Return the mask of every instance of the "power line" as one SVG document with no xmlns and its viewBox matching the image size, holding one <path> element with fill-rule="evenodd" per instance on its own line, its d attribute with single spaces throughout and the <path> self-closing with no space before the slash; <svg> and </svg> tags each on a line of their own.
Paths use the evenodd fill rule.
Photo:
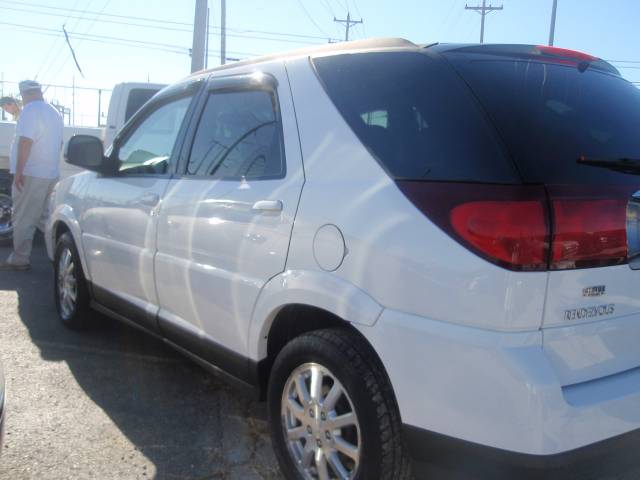
<svg viewBox="0 0 640 480">
<path fill-rule="evenodd" d="M 468 5 L 465 5 L 465 10 L 470 10 L 475 11 L 481 15 L 481 21 L 480 44 L 484 43 L 485 16 L 494 11 L 503 10 L 503 4 L 499 7 L 494 7 L 490 4 L 487 8 L 486 4 L 486 0 L 482 0 L 482 6 L 469 7 Z"/>
<path fill-rule="evenodd" d="M 336 0 L 339 5 L 345 10 L 349 10 L 348 5 L 342 0 Z"/>
<path fill-rule="evenodd" d="M 353 3 L 355 7 L 356 12 L 360 18 L 362 18 L 362 14 L 361 13 L 358 5 L 357 0 L 353 0 Z M 361 27 L 365 37 L 367 36 L 366 31 L 366 29 L 363 22 L 360 26 Z"/>
<path fill-rule="evenodd" d="M 455 15 L 451 16 L 447 19 L 447 23 L 442 23 L 443 35 L 445 31 L 456 31 L 457 27 L 464 16 L 464 9 L 461 9 L 462 5 L 459 7 L 456 5 Z M 467 17 L 468 21 L 472 17 Z"/>
<path fill-rule="evenodd" d="M 100 38 L 94 38 L 97 36 L 91 35 L 83 36 L 83 34 L 69 32 L 71 38 L 83 39 L 86 41 L 132 47 L 141 48 L 145 48 L 173 53 L 188 54 L 188 48 L 180 46 L 173 46 L 148 42 L 141 42 L 137 40 L 118 38 L 119 37 L 100 36 Z M 18 31 L 56 37 L 60 34 L 54 29 L 48 29 L 19 24 L 15 24 L 6 22 L 0 22 L 0 25 L 7 25 L 23 29 Z"/>
<path fill-rule="evenodd" d="M 109 4 L 111 0 L 106 0 L 102 8 L 99 12 L 93 19 L 93 20 L 87 29 L 85 30 L 84 35 L 88 34 L 94 26 Z M 69 60 L 68 56 L 56 72 L 53 77 L 55 78 L 66 65 Z M 77 65 L 79 70 L 80 68 L 76 59 L 72 49 L 73 58 L 76 63 L 76 67 Z M 79 47 L 82 43 L 84 39 L 81 38 L 76 47 Z M 78 27 L 80 19 L 75 25 Z M 65 37 L 67 34 L 65 31 Z"/>
<path fill-rule="evenodd" d="M 35 75 L 34 79 L 37 79 L 41 71 L 44 67 L 55 48 L 58 44 L 59 36 L 51 44 L 50 48 L 44 57 Z M 76 0 L 69 14 L 65 19 L 63 23 L 64 24 L 75 10 L 80 0 Z M 3 7 L 6 9 L 10 9 L 11 8 Z"/>
<path fill-rule="evenodd" d="M 436 41 L 442 35 L 443 31 L 444 28 L 452 17 L 451 17 L 454 11 L 460 12 L 459 11 L 456 5 L 456 1 L 451 1 L 450 3 L 450 7 L 442 21 L 438 30 L 438 34 L 436 38 Z"/>
<path fill-rule="evenodd" d="M 46 75 L 56 63 L 61 54 L 66 50 L 62 48 L 58 48 L 55 55 L 54 54 L 53 60 L 50 61 L 47 66 L 41 74 Z M 89 0 L 89 1 L 85 6 L 84 10 L 80 13 L 80 17 L 75 22 L 72 28 L 74 29 L 78 27 L 79 23 L 86 13 L 91 4 L 93 0 Z M 65 27 L 66 21 L 63 24 L 63 28 Z"/>
<path fill-rule="evenodd" d="M 357 20 L 351 20 L 350 13 L 350 12 L 347 13 L 347 18 L 345 19 L 338 19 L 334 16 L 334 22 L 342 24 L 346 25 L 345 26 L 345 41 L 349 41 L 349 36 L 350 28 L 358 24 L 362 24 L 363 20 L 362 19 L 355 21 Z"/>
<path fill-rule="evenodd" d="M 238 33 L 253 33 L 267 35 L 273 35 L 296 38 L 321 40 L 326 43 L 327 38 L 314 35 L 270 31 L 227 27 L 226 30 Z M 134 20 L 146 22 L 152 22 L 167 25 L 176 25 L 190 28 L 186 31 L 192 32 L 192 24 L 187 22 L 181 22 L 155 18 L 151 18 L 113 14 L 103 14 L 102 17 L 116 18 L 130 20 Z M 0 3 L 5 3 L 22 6 L 27 6 L 58 11 L 72 11 L 72 9 L 57 7 L 53 7 L 41 4 L 8 0 L 0 0 Z M 46 12 L 39 12 L 32 10 L 19 10 L 15 8 L 10 8 L 6 6 L 2 9 L 23 11 L 31 13 L 38 13 L 58 16 L 62 15 Z M 144 25 L 121 22 L 121 24 L 126 25 L 141 26 L 155 28 L 160 28 L 160 25 Z M 106 23 L 117 23 L 106 18 L 102 18 L 98 21 Z M 87 10 L 86 13 L 93 14 L 97 14 L 100 12 L 90 11 Z M 219 27 L 212 26 L 211 29 L 220 30 Z M 182 31 L 180 28 L 175 31 Z M 169 29 L 165 26 L 161 28 Z"/>
<path fill-rule="evenodd" d="M 181 55 L 187 55 L 189 52 L 189 48 L 178 46 L 174 49 L 159 46 L 147 45 L 140 45 L 137 40 L 121 39 L 114 37 L 107 37 L 115 39 L 113 41 L 109 40 L 84 37 L 84 41 L 105 44 L 128 47 L 133 47 L 143 49 L 152 50 Z M 58 36 L 58 34 L 39 31 L 16 29 L 6 29 L 22 32 L 54 37 Z M 228 51 L 227 53 L 247 57 L 252 57 L 257 56 L 260 54 L 245 52 Z M 221 52 L 218 50 L 210 50 L 210 57 Z M 73 38 L 78 38 L 79 34 L 69 35 Z M 57 30 L 49 29 L 45 29 L 51 32 L 57 32 Z M 122 43 L 124 42 L 133 42 L 131 43 Z M 35 28 L 33 27 L 25 27 L 28 28 Z"/>
<path fill-rule="evenodd" d="M 114 44 L 124 46 L 131 46 L 141 48 L 149 48 L 155 50 L 167 51 L 171 53 L 188 54 L 190 48 L 179 45 L 145 41 L 135 39 L 119 37 L 91 34 L 82 34 L 69 31 L 70 38 L 84 39 L 82 41 L 89 41 L 101 43 Z M 48 28 L 7 22 L 0 22 L 0 25 L 6 25 L 14 27 L 25 28 L 30 33 L 35 33 L 52 36 L 59 35 L 57 30 Z M 231 54 L 245 56 L 257 56 L 260 54 L 245 52 L 230 51 Z"/>
<path fill-rule="evenodd" d="M 148 25 L 137 23 L 127 22 L 115 20 L 102 19 L 98 20 L 94 19 L 94 21 L 98 21 L 102 23 L 107 23 L 121 25 L 163 30 L 164 31 L 175 31 L 188 33 L 192 33 L 192 29 L 171 27 L 158 25 Z M 304 40 L 293 40 L 282 38 L 273 38 L 261 36 L 248 35 L 244 35 L 236 33 L 227 33 L 228 37 L 262 40 L 297 44 L 318 45 L 323 44 L 327 40 L 323 38 L 324 42 L 312 42 Z M 18 11 L 58 17 L 65 17 L 65 15 L 61 14 L 46 12 L 40 12 L 31 10 L 12 7 L 2 7 L 6 10 Z M 220 36 L 221 34 L 217 32 L 210 32 L 210 35 Z M 272 33 L 275 35 L 285 35 L 287 34 Z M 210 29 L 219 29 L 219 28 L 211 26 Z M 71 16 L 68 18 L 78 18 L 80 17 Z M 293 36 L 296 34 L 291 34 L 289 35 Z M 249 33 L 253 31 L 246 31 Z"/>
<path fill-rule="evenodd" d="M 189 48 L 176 45 L 145 41 L 133 39 L 129 39 L 118 37 L 90 34 L 81 34 L 74 32 L 69 32 L 72 38 L 84 38 L 88 40 L 92 39 L 97 40 L 116 40 L 124 42 L 131 42 L 132 44 L 136 44 L 150 46 L 155 46 L 179 49 L 187 53 Z M 48 28 L 14 23 L 6 22 L 0 22 L 3 25 L 26 28 L 44 32 L 53 32 L 57 34 L 57 30 Z"/>
<path fill-rule="evenodd" d="M 335 16 L 335 13 L 331 5 L 328 0 L 321 0 L 321 3 L 322 5 L 330 16 Z"/>
<path fill-rule="evenodd" d="M 329 39 L 329 35 L 326 34 L 326 33 L 318 24 L 309 13 L 308 11 L 301 0 L 297 0 L 297 2 L 300 7 L 303 11 L 311 23 L 322 33 Z"/>
</svg>

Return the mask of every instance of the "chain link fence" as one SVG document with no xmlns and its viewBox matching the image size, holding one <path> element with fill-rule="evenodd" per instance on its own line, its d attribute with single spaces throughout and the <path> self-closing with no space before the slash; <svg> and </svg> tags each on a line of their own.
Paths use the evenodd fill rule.
<svg viewBox="0 0 640 480">
<path fill-rule="evenodd" d="M 112 93 L 112 89 L 104 89 L 64 85 L 48 84 L 42 84 L 45 99 L 59 110 L 64 119 L 64 124 L 87 127 L 100 127 L 106 124 L 108 107 Z M 18 82 L 12 81 L 0 80 L 0 96 L 12 96 L 18 99 Z M 9 116 L 2 110 L 2 120 L 10 120 Z"/>
</svg>

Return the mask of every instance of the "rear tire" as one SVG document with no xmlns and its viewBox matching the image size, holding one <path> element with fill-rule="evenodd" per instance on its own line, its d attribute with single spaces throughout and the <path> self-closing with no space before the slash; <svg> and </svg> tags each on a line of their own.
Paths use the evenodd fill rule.
<svg viewBox="0 0 640 480">
<path fill-rule="evenodd" d="M 59 318 L 66 327 L 73 329 L 82 329 L 90 326 L 90 298 L 87 284 L 76 246 L 71 235 L 67 232 L 60 236 L 56 244 L 54 259 L 54 291 L 56 307 Z"/>
<path fill-rule="evenodd" d="M 276 358 L 271 374 L 268 392 L 269 418 L 274 449 L 284 476 L 289 480 L 346 478 L 358 480 L 404 480 L 412 478 L 410 464 L 403 444 L 399 411 L 387 376 L 379 360 L 362 337 L 346 329 L 326 329 L 305 334 L 288 343 Z"/>
</svg>

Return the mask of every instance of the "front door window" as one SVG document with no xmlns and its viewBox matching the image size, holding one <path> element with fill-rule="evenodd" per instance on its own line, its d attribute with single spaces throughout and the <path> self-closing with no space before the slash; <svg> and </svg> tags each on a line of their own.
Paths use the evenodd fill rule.
<svg viewBox="0 0 640 480">
<path fill-rule="evenodd" d="M 191 97 L 185 97 L 165 103 L 149 114 L 119 146 L 118 150 L 119 170 L 121 174 L 164 174 L 168 172 L 171 155 L 177 136 L 191 101 Z"/>
</svg>

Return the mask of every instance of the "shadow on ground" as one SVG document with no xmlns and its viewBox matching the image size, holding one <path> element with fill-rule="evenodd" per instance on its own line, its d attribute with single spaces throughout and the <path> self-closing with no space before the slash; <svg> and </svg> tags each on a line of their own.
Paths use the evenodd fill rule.
<svg viewBox="0 0 640 480">
<path fill-rule="evenodd" d="M 34 251 L 33 267 L 30 272 L 0 273 L 0 291 L 17 291 L 18 316 L 44 362 L 66 362 L 73 379 L 90 402 L 80 398 L 61 398 L 72 409 L 74 404 L 81 410 L 72 415 L 84 421 L 82 409 L 86 409 L 87 425 L 78 425 L 76 441 L 78 449 L 87 450 L 88 442 L 103 442 L 99 432 L 115 437 L 112 443 L 104 440 L 103 455 L 94 451 L 95 461 L 87 462 L 98 470 L 110 468 L 101 461 L 113 462 L 120 453 L 106 451 L 121 440 L 105 426 L 93 404 L 99 407 L 134 447 L 133 458 L 137 450 L 153 464 L 156 472 L 148 472 L 147 465 L 138 472 L 132 478 L 152 477 L 161 478 L 279 478 L 269 444 L 264 405 L 250 400 L 172 351 L 161 342 L 136 330 L 96 314 L 97 326 L 86 332 L 76 332 L 65 329 L 57 320 L 53 298 L 53 273 L 41 241 Z M 21 361 L 20 339 L 7 335 L 3 347 L 4 362 L 8 356 L 18 365 Z M 121 463 L 127 461 L 127 447 L 122 447 Z M 58 395 L 64 397 L 64 385 Z M 58 392 L 58 386 L 54 385 L 50 389 Z M 3 257 L 8 250 L 0 248 Z M 47 383 L 46 377 L 36 381 Z"/>
</svg>

